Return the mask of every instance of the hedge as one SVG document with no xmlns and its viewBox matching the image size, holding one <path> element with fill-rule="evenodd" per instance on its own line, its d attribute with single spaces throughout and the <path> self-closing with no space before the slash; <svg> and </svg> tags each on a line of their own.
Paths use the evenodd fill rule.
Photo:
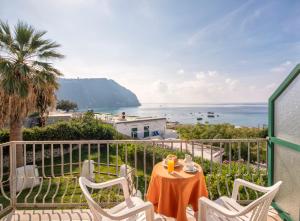
<svg viewBox="0 0 300 221">
<path fill-rule="evenodd" d="M 233 161 L 229 164 L 225 160 L 221 167 L 220 163 L 212 162 L 212 171 L 210 171 L 211 166 L 211 162 L 209 160 L 201 159 L 201 157 L 194 157 L 194 161 L 200 164 L 206 177 L 207 186 L 209 191 L 209 195 L 211 199 L 216 199 L 223 195 L 230 195 L 233 187 L 234 180 L 237 178 L 241 178 L 255 183 L 263 186 L 267 185 L 267 178 L 265 169 L 258 169 L 252 165 L 248 167 L 246 163 L 241 162 Z M 182 152 L 165 148 L 155 147 L 155 149 L 151 147 L 144 146 L 138 145 L 127 145 L 127 159 L 129 164 L 133 167 L 135 167 L 134 163 L 135 155 L 136 153 L 137 161 L 137 175 L 139 178 L 139 190 L 144 191 L 144 180 L 147 176 L 147 181 L 150 181 L 151 174 L 153 167 L 153 153 L 155 157 L 155 163 L 162 161 L 168 154 L 175 154 L 179 158 L 183 159 L 186 152 Z M 256 192 L 247 189 L 241 189 L 241 200 L 254 199 L 258 196 Z M 125 161 L 125 146 L 120 148 L 119 153 L 121 157 L 122 161 Z M 144 152 L 146 153 L 146 177 L 144 171 L 143 165 L 144 161 Z"/>
<path fill-rule="evenodd" d="M 111 125 L 103 123 L 96 119 L 92 115 L 88 114 L 83 117 L 74 119 L 70 121 L 64 121 L 58 122 L 54 124 L 43 127 L 23 128 L 23 140 L 28 141 L 51 140 L 104 140 L 121 139 L 124 137 L 116 131 Z M 6 129 L 2 129 L 0 132 L 0 143 L 9 142 L 9 131 Z"/>
</svg>

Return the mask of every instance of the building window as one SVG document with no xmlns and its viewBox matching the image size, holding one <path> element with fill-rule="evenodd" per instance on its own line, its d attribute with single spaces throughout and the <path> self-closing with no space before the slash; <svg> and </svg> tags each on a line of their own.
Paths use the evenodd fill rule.
<svg viewBox="0 0 300 221">
<path fill-rule="evenodd" d="M 144 126 L 144 138 L 149 137 L 150 133 L 149 128 L 149 126 Z"/>
<path fill-rule="evenodd" d="M 131 131 L 131 137 L 134 138 L 138 138 L 137 133 L 138 133 L 138 129 L 136 128 L 132 128 Z"/>
</svg>

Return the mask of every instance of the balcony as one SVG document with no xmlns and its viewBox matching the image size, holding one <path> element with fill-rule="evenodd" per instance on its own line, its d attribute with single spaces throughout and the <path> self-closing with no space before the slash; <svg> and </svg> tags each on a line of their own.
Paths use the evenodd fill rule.
<svg viewBox="0 0 300 221">
<path fill-rule="evenodd" d="M 267 139 L 209 139 L 188 141 L 178 140 L 164 140 L 160 141 L 140 140 L 57 141 L 15 142 L 6 143 L 0 145 L 0 205 L 0 216 L 4 220 L 93 220 L 78 183 L 78 179 L 81 174 L 91 177 L 97 182 L 102 182 L 120 176 L 121 167 L 126 169 L 125 175 L 130 181 L 131 194 L 139 195 L 146 201 L 145 197 L 153 166 L 160 161 L 169 153 L 174 153 L 181 158 L 187 153 L 193 156 L 194 161 L 200 164 L 204 172 L 210 199 L 216 199 L 223 195 L 231 195 L 234 178 L 242 178 L 261 185 L 267 185 L 268 174 L 267 161 Z M 99 191 L 91 190 L 92 195 L 102 207 L 108 208 L 123 200 L 120 188 L 116 187 Z M 240 203 L 247 204 L 259 196 L 257 192 L 244 189 L 240 192 L 239 199 Z M 23 170 L 16 167 L 16 148 L 23 148 Z M 281 220 L 274 209 L 270 213 L 270 220 Z M 187 213 L 190 220 L 194 220 L 192 210 L 187 209 Z M 27 168 L 36 168 L 36 172 L 28 172 Z"/>
</svg>

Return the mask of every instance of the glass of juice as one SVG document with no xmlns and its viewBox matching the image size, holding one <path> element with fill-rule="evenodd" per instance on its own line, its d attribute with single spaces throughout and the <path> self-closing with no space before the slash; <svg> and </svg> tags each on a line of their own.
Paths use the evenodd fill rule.
<svg viewBox="0 0 300 221">
<path fill-rule="evenodd" d="M 174 170 L 174 160 L 168 160 L 168 173 L 172 173 Z"/>
</svg>

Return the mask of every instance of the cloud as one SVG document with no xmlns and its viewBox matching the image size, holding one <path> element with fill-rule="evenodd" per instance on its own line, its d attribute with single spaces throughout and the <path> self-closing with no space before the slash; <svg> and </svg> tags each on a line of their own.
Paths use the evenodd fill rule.
<svg viewBox="0 0 300 221">
<path fill-rule="evenodd" d="M 154 83 L 155 89 L 158 93 L 159 97 L 155 99 L 161 99 L 162 95 L 167 102 L 174 102 L 176 103 L 181 102 L 185 103 L 206 102 L 223 102 L 226 100 L 241 100 L 238 96 L 242 93 L 236 93 L 235 90 L 243 90 L 244 88 L 237 79 L 227 77 L 221 74 L 216 71 L 201 71 L 194 73 L 195 78 L 187 78 L 186 80 L 174 82 L 175 81 L 158 81 Z"/>
<path fill-rule="evenodd" d="M 276 89 L 277 84 L 273 83 L 269 84 L 268 84 L 264 87 L 268 90 L 273 91 Z"/>
<path fill-rule="evenodd" d="M 177 72 L 178 75 L 182 75 L 186 72 L 182 69 L 179 69 Z"/>
<path fill-rule="evenodd" d="M 238 16 L 242 14 L 248 7 L 252 2 L 248 1 L 243 4 L 235 9 L 205 26 L 201 28 L 197 31 L 192 34 L 187 40 L 186 43 L 188 46 L 192 46 L 200 42 L 208 40 L 211 40 L 211 38 L 215 38 L 218 36 L 222 36 L 223 39 L 223 34 L 228 32 L 228 30 L 234 26 L 234 22 L 238 21 Z"/>
<path fill-rule="evenodd" d="M 256 9 L 255 11 L 248 16 L 244 18 L 245 19 L 241 22 L 241 26 L 242 30 L 246 29 L 246 27 L 252 23 L 254 23 L 256 19 L 257 19 L 261 16 L 262 12 L 262 9 Z"/>
<path fill-rule="evenodd" d="M 157 92 L 165 94 L 168 93 L 168 84 L 166 82 L 160 81 L 156 81 L 155 83 L 154 81 L 154 86 Z"/>
<path fill-rule="evenodd" d="M 274 73 L 284 73 L 290 70 L 293 65 L 294 64 L 290 61 L 288 60 L 275 67 L 271 68 L 271 70 L 270 71 Z"/>
<path fill-rule="evenodd" d="M 217 71 L 208 71 L 208 75 L 211 77 L 213 77 L 217 75 Z"/>
<path fill-rule="evenodd" d="M 200 80 L 205 78 L 206 76 L 205 72 L 199 72 L 197 73 L 196 74 L 196 79 Z"/>
<path fill-rule="evenodd" d="M 158 80 L 152 84 L 153 90 L 149 84 L 149 98 L 144 102 L 156 102 L 179 103 L 211 103 L 234 102 L 262 102 L 266 101 L 276 88 L 277 84 L 273 83 L 266 85 L 258 83 L 249 85 L 249 81 L 242 81 L 238 78 L 232 77 L 232 74 L 226 74 L 216 71 L 200 71 L 192 73 L 194 77 L 187 78 L 183 81 L 175 80 Z M 186 73 L 187 77 L 190 73 Z"/>
</svg>

